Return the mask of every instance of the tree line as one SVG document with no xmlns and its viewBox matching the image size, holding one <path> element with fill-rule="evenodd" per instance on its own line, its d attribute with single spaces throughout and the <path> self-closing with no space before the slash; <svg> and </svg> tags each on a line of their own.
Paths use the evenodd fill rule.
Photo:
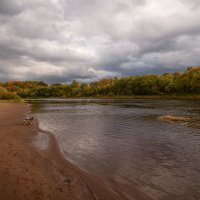
<svg viewBox="0 0 200 200">
<path fill-rule="evenodd" d="M 145 75 L 141 76 L 133 76 L 117 78 L 106 78 L 95 82 L 87 83 L 82 83 L 75 80 L 68 84 L 64 84 L 58 83 L 48 84 L 42 81 L 12 81 L 4 83 L 0 83 L 0 86 L 6 89 L 7 91 L 16 93 L 18 95 L 23 98 L 40 97 L 101 97 L 108 96 L 112 97 L 117 96 L 149 95 L 173 95 L 196 94 L 200 94 L 200 67 L 192 68 L 194 67 L 188 67 L 186 71 L 182 73 L 178 72 L 174 73 L 166 73 L 162 75 L 152 74 Z"/>
</svg>

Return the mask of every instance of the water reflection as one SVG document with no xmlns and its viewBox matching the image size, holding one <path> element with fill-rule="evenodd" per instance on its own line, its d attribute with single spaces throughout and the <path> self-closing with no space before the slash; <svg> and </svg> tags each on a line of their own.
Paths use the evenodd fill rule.
<svg viewBox="0 0 200 200">
<path fill-rule="evenodd" d="M 42 128 L 55 134 L 60 146 L 69 158 L 85 169 L 96 174 L 100 175 L 111 182 L 117 191 L 120 187 L 120 192 L 128 199 L 133 199 L 134 195 L 133 187 L 144 193 L 151 198 L 164 200 L 173 199 L 199 199 L 200 195 L 200 156 L 200 128 L 199 124 L 200 114 L 200 101 L 148 100 L 55 100 L 52 101 L 40 100 L 36 102 L 31 100 L 32 110 L 39 120 Z M 188 116 L 191 120 L 186 123 L 172 122 L 174 123 L 159 120 L 159 116 L 167 115 Z"/>
</svg>

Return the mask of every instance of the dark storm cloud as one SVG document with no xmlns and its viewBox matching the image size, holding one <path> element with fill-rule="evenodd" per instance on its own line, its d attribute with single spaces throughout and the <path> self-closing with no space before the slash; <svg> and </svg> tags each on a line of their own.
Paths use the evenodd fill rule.
<svg viewBox="0 0 200 200">
<path fill-rule="evenodd" d="M 0 81 L 17 80 L 39 79 L 51 82 L 67 82 L 75 79 L 83 81 L 92 81 L 103 77 L 150 73 L 162 73 L 167 71 L 171 72 L 180 70 L 182 71 L 188 66 L 194 66 L 199 65 L 200 61 L 199 53 L 200 35 L 200 3 L 196 0 L 170 0 L 166 1 L 154 0 L 113 0 L 109 1 L 103 0 L 37 0 L 14 0 L 10 1 L 4 0 L 0 0 Z"/>
<path fill-rule="evenodd" d="M 4 15 L 8 15 L 12 16 L 18 14 L 21 10 L 22 9 L 20 3 L 17 1 L 1 0 L 0 3 L 0 14 Z"/>
</svg>

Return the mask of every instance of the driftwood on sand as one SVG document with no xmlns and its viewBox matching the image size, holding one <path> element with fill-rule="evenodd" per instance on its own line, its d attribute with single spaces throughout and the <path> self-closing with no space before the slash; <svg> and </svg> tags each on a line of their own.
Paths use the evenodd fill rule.
<svg viewBox="0 0 200 200">
<path fill-rule="evenodd" d="M 24 119 L 23 124 L 26 125 L 31 125 L 34 118 L 35 117 L 30 117 L 32 118 L 28 118 Z"/>
</svg>

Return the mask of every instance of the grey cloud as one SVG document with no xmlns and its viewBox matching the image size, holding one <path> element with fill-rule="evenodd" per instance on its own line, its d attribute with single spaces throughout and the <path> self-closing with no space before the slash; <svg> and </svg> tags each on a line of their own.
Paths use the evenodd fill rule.
<svg viewBox="0 0 200 200">
<path fill-rule="evenodd" d="M 5 15 L 11 15 L 9 16 L 15 15 L 21 12 L 21 8 L 22 10 L 20 3 L 17 1 L 1 0 L 0 5 L 0 14 Z"/>
<path fill-rule="evenodd" d="M 54 75 L 40 76 L 35 77 L 34 75 L 30 76 L 29 76 L 25 79 L 23 80 L 42 80 L 49 83 L 66 83 L 74 81 L 72 80 L 82 81 L 86 80 L 90 80 L 96 77 L 92 75 L 79 75 L 72 73 L 73 74 L 68 73 L 66 74 L 64 74 L 61 76 Z"/>
<path fill-rule="evenodd" d="M 192 9 L 199 9 L 200 5 L 200 4 L 199 0 L 183 0 L 181 1 L 187 5 L 185 6 L 188 6 Z"/>
<path fill-rule="evenodd" d="M 168 71 L 182 71 L 189 65 L 199 65 L 200 61 L 199 53 L 200 33 L 200 25 L 198 20 L 200 16 L 199 0 L 170 0 L 166 1 L 154 0 L 113 0 L 109 1 L 103 0 L 43 0 L 11 0 L 13 1 L 0 0 L 0 6 L 0 80 L 27 79 L 39 79 L 51 82 L 67 82 L 74 79 L 87 81 L 96 79 L 107 76 L 140 74 L 149 73 L 160 73 Z"/>
</svg>

